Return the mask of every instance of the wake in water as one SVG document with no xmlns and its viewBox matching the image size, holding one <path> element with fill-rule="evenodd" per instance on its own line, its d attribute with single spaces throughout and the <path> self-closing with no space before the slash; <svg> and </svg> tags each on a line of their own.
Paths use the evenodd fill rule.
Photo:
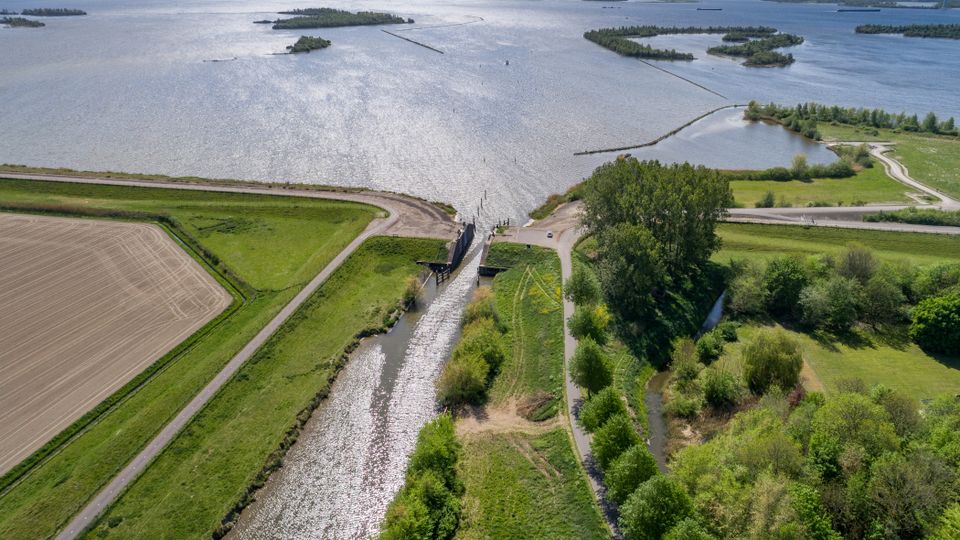
<svg viewBox="0 0 960 540">
<path fill-rule="evenodd" d="M 402 357 L 391 358 L 377 340 L 368 341 L 355 352 L 338 377 L 327 402 L 316 411 L 296 444 L 287 455 L 284 466 L 258 495 L 258 500 L 245 511 L 230 536 L 243 539 L 308 538 L 343 539 L 369 538 L 376 535 L 388 505 L 403 483 L 406 466 L 421 427 L 436 414 L 434 382 L 447 358 L 460 324 L 463 303 L 473 287 L 479 263 L 479 250 L 475 248 L 458 275 L 443 288 L 416 323 Z"/>
</svg>

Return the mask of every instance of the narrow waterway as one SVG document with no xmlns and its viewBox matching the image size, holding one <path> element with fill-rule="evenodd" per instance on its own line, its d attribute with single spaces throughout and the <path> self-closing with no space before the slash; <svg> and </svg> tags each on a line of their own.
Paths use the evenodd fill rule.
<svg viewBox="0 0 960 540">
<path fill-rule="evenodd" d="M 434 383 L 459 331 L 462 307 L 475 286 L 480 249 L 477 241 L 460 269 L 449 281 L 438 286 L 430 278 L 419 309 L 406 314 L 390 333 L 366 340 L 353 354 L 335 382 L 328 400 L 318 408 L 284 461 L 284 465 L 257 495 L 257 501 L 244 512 L 229 537 L 237 539 L 355 539 L 375 536 L 390 501 L 402 485 L 407 462 L 420 428 L 436 414 Z"/>
</svg>

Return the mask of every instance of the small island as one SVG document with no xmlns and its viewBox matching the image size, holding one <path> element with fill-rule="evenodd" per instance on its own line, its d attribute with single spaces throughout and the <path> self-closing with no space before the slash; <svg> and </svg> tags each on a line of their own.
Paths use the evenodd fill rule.
<svg viewBox="0 0 960 540">
<path fill-rule="evenodd" d="M 295 29 L 324 28 L 365 25 L 400 24 L 413 24 L 413 19 L 407 19 L 388 13 L 362 11 L 357 13 L 329 8 L 309 8 L 280 12 L 285 15 L 296 15 L 292 18 L 286 19 L 279 19 L 273 22 L 273 29 Z"/>
<path fill-rule="evenodd" d="M 46 25 L 40 21 L 36 21 L 19 17 L 4 17 L 0 19 L 0 25 L 2 25 L 11 28 L 38 28 Z"/>
<path fill-rule="evenodd" d="M 33 9 L 24 9 L 20 14 L 30 16 L 52 17 L 73 16 L 83 16 L 88 14 L 85 11 L 77 9 L 59 8 L 37 8 Z"/>
<path fill-rule="evenodd" d="M 633 41 L 634 38 L 647 38 L 659 35 L 684 34 L 724 34 L 723 41 L 737 45 L 723 45 L 707 49 L 709 54 L 740 57 L 745 58 L 744 65 L 752 67 L 783 66 L 791 64 L 794 60 L 792 55 L 779 53 L 772 49 L 796 45 L 804 42 L 802 37 L 789 34 L 778 34 L 777 28 L 765 27 L 679 27 L 632 26 L 630 27 L 606 28 L 589 31 L 584 34 L 585 38 L 620 55 L 644 59 L 689 61 L 696 59 L 692 54 L 671 49 L 660 49 Z"/>
<path fill-rule="evenodd" d="M 331 41 L 319 37 L 301 36 L 295 44 L 286 47 L 290 53 L 308 53 L 314 50 L 321 49 L 331 46 Z"/>
<path fill-rule="evenodd" d="M 892 25 L 862 25 L 856 27 L 855 32 L 861 34 L 898 34 L 908 37 L 955 39 L 960 39 L 960 24 L 917 24 L 900 26 Z"/>
</svg>

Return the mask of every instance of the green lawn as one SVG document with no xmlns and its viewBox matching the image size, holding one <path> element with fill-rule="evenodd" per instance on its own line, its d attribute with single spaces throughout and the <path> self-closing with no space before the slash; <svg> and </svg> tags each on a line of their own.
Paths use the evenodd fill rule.
<svg viewBox="0 0 960 540">
<path fill-rule="evenodd" d="M 34 469 L 18 483 L 0 493 L 0 538 L 41 538 L 50 537 L 104 485 L 288 302 L 310 277 L 318 273 L 380 210 L 367 206 L 331 201 L 142 188 L 8 180 L 0 180 L 0 206 L 24 208 L 31 206 L 74 213 L 114 210 L 171 216 L 180 224 L 180 233 L 195 237 L 196 247 L 207 250 L 220 260 L 216 265 L 249 285 L 237 284 L 247 293 L 247 301 L 180 354 L 172 355 L 162 371 Z M 231 220 L 243 226 L 209 226 Z"/>
<path fill-rule="evenodd" d="M 499 434 L 483 433 L 470 435 L 463 439 L 464 451 L 458 473 L 466 488 L 463 504 L 463 514 L 457 538 L 464 540 L 496 538 L 527 539 L 605 539 L 609 536 L 570 445 L 566 431 L 559 428 L 538 436 L 517 433 Z"/>
<path fill-rule="evenodd" d="M 399 300 L 409 278 L 421 270 L 414 261 L 434 255 L 442 241 L 380 237 L 366 241 L 236 375 L 105 514 L 88 537 L 141 538 L 159 533 L 168 538 L 208 538 L 232 506 L 237 502 L 303 410 L 318 393 L 326 392 L 341 364 L 341 354 L 363 328 L 380 326 Z"/>
<path fill-rule="evenodd" d="M 877 163 L 874 167 L 860 171 L 854 177 L 841 179 L 815 179 L 808 182 L 796 181 L 750 181 L 738 180 L 730 182 L 736 204 L 740 207 L 751 208 L 770 190 L 774 193 L 778 202 L 782 199 L 792 207 L 802 207 L 810 203 L 833 206 L 847 206 L 874 203 L 913 203 L 917 202 L 904 194 L 909 191 L 915 191 L 886 176 L 881 164 Z"/>
<path fill-rule="evenodd" d="M 879 259 L 892 261 L 906 259 L 916 264 L 927 264 L 949 260 L 960 261 L 960 242 L 956 237 L 934 234 L 894 232 L 818 227 L 723 223 L 718 226 L 717 231 L 723 242 L 722 249 L 712 257 L 714 261 L 727 264 L 731 259 L 768 258 L 784 254 L 794 254 L 807 255 L 823 253 L 836 253 L 849 243 L 856 242 L 871 248 Z"/>
<path fill-rule="evenodd" d="M 513 268 L 496 276 L 493 287 L 498 312 L 507 329 L 506 342 L 511 351 L 490 391 L 492 402 L 497 403 L 513 397 L 520 397 L 542 391 L 552 393 L 558 400 L 562 398 L 563 349 L 561 287 L 560 265 L 558 256 L 552 250 L 536 247 L 527 248 L 517 244 L 497 243 L 492 245 L 489 260 L 508 261 Z"/>
<path fill-rule="evenodd" d="M 825 139 L 879 141 L 891 141 L 896 143 L 891 156 L 905 165 L 913 178 L 954 197 L 960 197 L 960 139 L 953 137 L 942 137 L 906 132 L 896 133 L 889 130 L 878 130 L 878 135 L 870 135 L 864 130 L 850 126 L 834 126 L 822 124 L 818 127 Z"/>
<path fill-rule="evenodd" d="M 960 359 L 930 356 L 908 340 L 884 340 L 865 332 L 860 332 L 854 337 L 843 340 L 827 339 L 818 340 L 808 334 L 792 331 L 787 331 L 800 342 L 805 360 L 813 370 L 828 392 L 836 390 L 838 381 L 861 378 L 868 386 L 883 384 L 920 400 L 933 398 L 945 394 L 960 394 Z M 739 329 L 740 342 L 727 345 L 719 364 L 736 373 L 740 371 L 740 352 L 744 343 L 749 342 L 759 327 L 747 324 Z"/>
</svg>

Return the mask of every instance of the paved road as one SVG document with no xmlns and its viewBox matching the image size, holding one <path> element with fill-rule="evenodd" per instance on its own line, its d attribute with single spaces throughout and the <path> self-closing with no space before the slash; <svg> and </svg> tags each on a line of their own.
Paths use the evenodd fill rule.
<svg viewBox="0 0 960 540">
<path fill-rule="evenodd" d="M 440 238 L 451 238 L 455 236 L 457 224 L 447 213 L 429 202 L 400 194 L 371 191 L 330 191 L 289 187 L 274 187 L 249 184 L 228 185 L 115 178 L 4 172 L 0 171 L 0 181 L 5 178 L 103 185 L 112 185 L 213 192 L 238 193 L 328 199 L 362 203 L 386 209 L 394 218 L 390 226 L 380 233 L 401 236 Z"/>
<path fill-rule="evenodd" d="M 317 275 L 238 353 L 225 366 L 160 432 L 148 445 L 83 508 L 58 535 L 58 540 L 70 540 L 78 537 L 139 475 L 192 418 L 269 338 L 364 241 L 372 236 L 388 234 L 409 236 L 452 237 L 457 225 L 446 213 L 430 203 L 401 195 L 376 192 L 346 192 L 243 186 L 226 186 L 102 178 L 95 178 L 37 174 L 0 173 L 0 177 L 32 180 L 208 191 L 240 193 L 250 193 L 343 200 L 370 204 L 385 209 L 388 213 L 388 217 L 376 219 Z"/>
</svg>

